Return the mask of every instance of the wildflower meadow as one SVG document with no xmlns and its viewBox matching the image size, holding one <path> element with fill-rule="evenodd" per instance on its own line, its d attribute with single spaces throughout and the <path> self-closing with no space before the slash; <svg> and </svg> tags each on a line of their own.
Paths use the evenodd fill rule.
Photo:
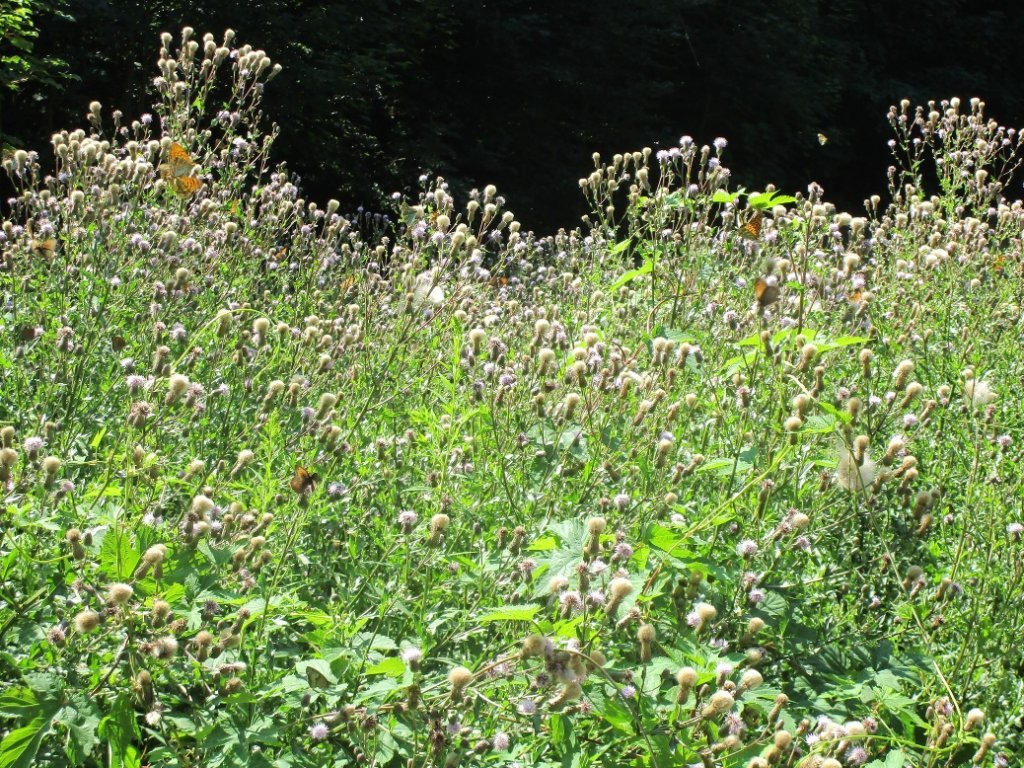
<svg viewBox="0 0 1024 768">
<path fill-rule="evenodd" d="M 151 113 L 130 117 L 93 102 L 79 127 L 53 134 L 54 168 L 22 149 L 2 160 L 13 187 L 0 237 L 0 766 L 220 767 L 695 766 L 702 768 L 941 768 L 1024 763 L 1024 489 L 1021 472 L 1024 306 L 1023 211 L 1006 186 L 1021 160 L 1021 135 L 989 118 L 978 98 L 891 108 L 893 166 L 860 212 L 837 211 L 823 189 L 748 191 L 731 187 L 726 139 L 682 137 L 675 147 L 595 157 L 578 184 L 590 211 L 577 228 L 526 233 L 501 193 L 489 185 L 457 200 L 441 177 L 421 177 L 418 197 L 396 195 L 392 212 L 374 214 L 309 200 L 274 155 L 275 117 L 260 106 L 280 67 L 253 46 L 188 30 L 162 37 Z"/>
</svg>

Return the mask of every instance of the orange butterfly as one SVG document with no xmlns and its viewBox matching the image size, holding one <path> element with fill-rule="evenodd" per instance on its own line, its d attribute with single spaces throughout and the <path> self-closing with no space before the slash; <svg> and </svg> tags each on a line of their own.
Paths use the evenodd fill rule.
<svg viewBox="0 0 1024 768">
<path fill-rule="evenodd" d="M 49 259 L 53 257 L 56 250 L 57 242 L 55 238 L 50 238 L 43 240 L 32 240 L 31 247 L 33 252 L 45 258 Z"/>
<path fill-rule="evenodd" d="M 196 164 L 183 147 L 174 141 L 169 148 L 168 162 L 159 166 L 160 175 L 179 195 L 190 196 L 203 186 L 203 182 L 191 174 Z"/>
<path fill-rule="evenodd" d="M 760 237 L 763 221 L 763 211 L 757 210 L 751 218 L 739 228 L 739 234 L 747 239 L 756 240 Z"/>
<path fill-rule="evenodd" d="M 754 290 L 757 303 L 762 310 L 779 299 L 780 290 L 777 284 L 770 284 L 763 278 L 759 278 L 756 282 Z"/>
<path fill-rule="evenodd" d="M 342 280 L 339 286 L 339 292 L 342 297 L 346 297 L 353 287 L 355 283 L 355 275 L 349 275 Z"/>
<path fill-rule="evenodd" d="M 319 475 L 315 473 L 311 473 L 301 466 L 296 466 L 295 473 L 290 482 L 290 486 L 295 493 L 302 496 L 313 490 L 317 481 L 319 480 Z"/>
</svg>

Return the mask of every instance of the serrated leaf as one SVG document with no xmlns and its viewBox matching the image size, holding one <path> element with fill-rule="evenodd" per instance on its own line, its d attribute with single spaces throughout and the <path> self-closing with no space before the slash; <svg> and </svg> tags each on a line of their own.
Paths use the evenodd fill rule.
<svg viewBox="0 0 1024 768">
<path fill-rule="evenodd" d="M 61 709 L 53 718 L 52 723 L 61 723 L 68 731 L 67 745 L 70 755 L 74 756 L 73 763 L 84 763 L 98 743 L 97 732 L 100 722 L 100 714 L 95 704 L 83 694 L 78 694 L 73 696 L 71 704 Z"/>
<path fill-rule="evenodd" d="M 122 579 L 127 580 L 132 574 L 140 559 L 140 555 L 133 548 L 130 536 L 127 532 L 113 529 L 107 531 L 100 548 L 100 567 L 112 579 Z"/>
<path fill-rule="evenodd" d="M 766 591 L 763 601 L 757 605 L 757 612 L 775 620 L 781 619 L 789 613 L 789 605 L 785 598 L 777 592 L 771 591 Z"/>
<path fill-rule="evenodd" d="M 651 528 L 647 541 L 650 546 L 665 551 L 673 551 L 678 544 L 683 540 L 683 536 L 677 531 L 655 524 Z"/>
</svg>

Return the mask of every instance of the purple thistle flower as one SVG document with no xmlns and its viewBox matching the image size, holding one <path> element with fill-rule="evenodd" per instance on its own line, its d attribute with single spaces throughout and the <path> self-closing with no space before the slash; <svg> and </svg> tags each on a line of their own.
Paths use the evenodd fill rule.
<svg viewBox="0 0 1024 768">
<path fill-rule="evenodd" d="M 749 539 L 745 539 L 738 544 L 736 548 L 737 554 L 744 558 L 750 558 L 758 552 L 758 544 L 753 540 Z"/>
</svg>

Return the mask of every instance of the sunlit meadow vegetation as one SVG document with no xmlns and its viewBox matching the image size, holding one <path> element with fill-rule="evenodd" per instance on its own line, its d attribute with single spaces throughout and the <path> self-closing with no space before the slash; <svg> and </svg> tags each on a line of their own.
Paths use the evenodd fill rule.
<svg viewBox="0 0 1024 768">
<path fill-rule="evenodd" d="M 724 140 L 594 159 L 594 171 L 579 184 L 593 207 L 582 228 L 545 237 L 523 232 L 493 187 L 456 201 L 436 178 L 386 220 L 310 203 L 274 161 L 260 96 L 277 69 L 261 51 L 186 31 L 177 47 L 163 37 L 154 114 L 131 120 L 92 104 L 87 128 L 54 135 L 56 169 L 43 171 L 32 153 L 17 152 L 3 162 L 17 189 L 2 229 L 0 348 L 0 766 L 703 766 L 709 768 L 1019 765 L 1022 758 L 1024 556 L 1021 469 L 1022 208 L 1002 196 L 1021 149 L 1019 135 L 987 119 L 979 101 L 893 107 L 894 157 L 887 200 L 868 199 L 863 216 L 837 212 L 815 183 L 796 196 L 730 192 Z M 198 167 L 168 164 L 172 140 L 183 145 Z M 191 195 L 178 180 L 193 172 L 205 183 Z"/>
</svg>

